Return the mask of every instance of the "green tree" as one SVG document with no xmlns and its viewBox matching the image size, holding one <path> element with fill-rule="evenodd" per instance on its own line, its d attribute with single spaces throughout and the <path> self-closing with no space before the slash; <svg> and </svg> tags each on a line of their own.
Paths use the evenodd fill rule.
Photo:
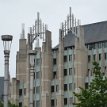
<svg viewBox="0 0 107 107">
<path fill-rule="evenodd" d="M 80 93 L 75 93 L 74 91 L 74 94 L 77 98 L 78 99 L 78 103 L 75 103 L 73 104 L 77 106 L 75 107 L 107 107 L 107 77 L 104 76 L 104 73 L 101 72 L 101 68 L 100 68 L 98 63 L 96 62 L 94 62 L 93 65 L 93 72 L 94 76 L 93 74 L 93 79 L 88 88 L 89 89 L 86 89 L 80 88 L 81 92 L 80 90 Z"/>
<path fill-rule="evenodd" d="M 1 100 L 0 101 L 0 107 L 3 107 L 3 104 Z"/>
<path fill-rule="evenodd" d="M 18 107 L 18 106 L 9 102 L 8 105 L 10 107 Z M 3 103 L 4 102 L 0 101 L 0 107 L 4 107 Z"/>
</svg>

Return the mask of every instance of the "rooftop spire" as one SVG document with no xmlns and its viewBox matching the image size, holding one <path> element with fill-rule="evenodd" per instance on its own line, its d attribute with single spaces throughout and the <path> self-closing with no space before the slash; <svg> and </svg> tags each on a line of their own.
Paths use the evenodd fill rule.
<svg viewBox="0 0 107 107">
<path fill-rule="evenodd" d="M 76 37 L 77 35 L 77 29 L 78 31 L 77 27 L 81 25 L 78 24 L 81 24 L 76 22 L 78 22 L 73 13 L 72 12 L 72 8 L 70 6 L 69 11 L 69 15 L 68 13 L 67 18 L 64 23 L 63 22 L 61 28 L 64 32 L 64 36 L 68 34 L 70 32 L 72 32 Z"/>
<path fill-rule="evenodd" d="M 22 30 L 20 39 L 25 39 L 25 24 L 23 22 L 22 26 Z"/>
</svg>

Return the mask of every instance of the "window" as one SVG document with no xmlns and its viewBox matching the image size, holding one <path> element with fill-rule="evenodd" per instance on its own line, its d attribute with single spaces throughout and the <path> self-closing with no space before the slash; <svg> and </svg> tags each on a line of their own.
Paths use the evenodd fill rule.
<svg viewBox="0 0 107 107">
<path fill-rule="evenodd" d="M 67 84 L 64 84 L 64 91 L 67 91 Z"/>
<path fill-rule="evenodd" d="M 89 68 L 86 74 L 86 76 L 89 76 L 90 70 Z"/>
<path fill-rule="evenodd" d="M 40 86 L 37 86 L 36 89 L 36 93 L 40 93 Z"/>
<path fill-rule="evenodd" d="M 64 98 L 64 105 L 67 105 L 67 98 Z"/>
<path fill-rule="evenodd" d="M 35 80 L 35 71 L 33 76 L 34 78 Z"/>
<path fill-rule="evenodd" d="M 104 57 L 106 61 L 107 58 L 107 53 L 104 53 Z"/>
<path fill-rule="evenodd" d="M 54 86 L 51 86 L 51 92 L 54 92 Z"/>
<path fill-rule="evenodd" d="M 36 59 L 36 65 L 40 65 L 40 59 Z"/>
<path fill-rule="evenodd" d="M 99 60 L 101 60 L 101 54 L 99 54 Z"/>
<path fill-rule="evenodd" d="M 67 69 L 64 69 L 64 76 L 67 76 Z"/>
<path fill-rule="evenodd" d="M 35 94 L 35 86 L 33 89 L 33 93 Z"/>
<path fill-rule="evenodd" d="M 88 87 L 88 83 L 85 83 L 85 89 L 89 88 Z"/>
<path fill-rule="evenodd" d="M 56 65 L 56 59 L 54 57 L 53 61 L 53 65 Z"/>
<path fill-rule="evenodd" d="M 69 55 L 69 61 L 72 61 L 72 55 Z"/>
<path fill-rule="evenodd" d="M 53 74 L 53 79 L 55 79 L 57 75 L 56 71 L 54 71 Z"/>
<path fill-rule="evenodd" d="M 39 100 L 37 101 L 36 102 L 36 107 L 40 107 L 40 100 Z"/>
<path fill-rule="evenodd" d="M 94 75 L 93 74 L 93 71 L 91 69 L 90 71 L 90 76 Z"/>
<path fill-rule="evenodd" d="M 72 83 L 69 83 L 69 90 L 72 90 Z"/>
<path fill-rule="evenodd" d="M 19 107 L 22 107 L 22 102 L 20 102 L 19 105 Z"/>
<path fill-rule="evenodd" d="M 72 68 L 69 68 L 69 75 L 72 75 Z"/>
<path fill-rule="evenodd" d="M 33 101 L 33 107 L 35 107 L 35 101 Z"/>
<path fill-rule="evenodd" d="M 39 79 L 40 77 L 40 71 L 38 72 L 36 72 L 36 79 Z"/>
<path fill-rule="evenodd" d="M 56 92 L 60 91 L 59 90 L 59 85 L 56 85 Z"/>
<path fill-rule="evenodd" d="M 55 102 L 53 98 L 51 101 L 51 106 L 53 107 L 55 104 Z"/>
<path fill-rule="evenodd" d="M 93 56 L 93 60 L 95 61 L 96 57 L 95 53 Z"/>
<path fill-rule="evenodd" d="M 67 62 L 67 56 L 64 56 L 64 62 Z"/>
<path fill-rule="evenodd" d="M 69 103 L 72 104 L 73 102 L 73 97 L 70 97 L 69 99 Z"/>
<path fill-rule="evenodd" d="M 26 88 L 24 88 L 24 95 L 26 95 Z"/>
<path fill-rule="evenodd" d="M 22 89 L 19 89 L 19 96 L 22 96 Z"/>
<path fill-rule="evenodd" d="M 90 62 L 91 58 L 90 54 L 89 56 L 88 54 L 88 62 Z"/>
</svg>

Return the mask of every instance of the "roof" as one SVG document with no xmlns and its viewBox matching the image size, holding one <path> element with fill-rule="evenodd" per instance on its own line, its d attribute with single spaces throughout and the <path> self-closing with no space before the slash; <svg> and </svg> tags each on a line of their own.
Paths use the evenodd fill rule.
<svg viewBox="0 0 107 107">
<path fill-rule="evenodd" d="M 3 100 L 4 86 L 4 77 L 0 77 L 0 100 Z"/>
<path fill-rule="evenodd" d="M 99 22 L 91 24 L 83 25 L 82 25 L 84 29 L 85 44 L 95 43 L 98 42 L 107 41 L 107 21 L 102 21 L 104 22 Z M 74 46 L 74 43 L 75 39 L 74 41 L 75 38 L 73 34 L 71 33 L 73 32 L 69 32 L 64 38 L 64 47 L 67 47 Z M 58 45 L 54 48 L 52 49 L 57 49 L 58 47 Z"/>
</svg>

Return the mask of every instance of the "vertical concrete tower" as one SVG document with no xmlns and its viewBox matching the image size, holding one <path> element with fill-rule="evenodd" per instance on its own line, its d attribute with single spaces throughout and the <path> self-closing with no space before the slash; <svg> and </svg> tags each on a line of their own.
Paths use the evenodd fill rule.
<svg viewBox="0 0 107 107">
<path fill-rule="evenodd" d="M 52 57 L 51 42 L 51 32 L 47 30 L 46 31 L 46 40 L 47 41 L 43 42 L 42 53 L 42 69 L 41 67 L 42 73 L 42 79 L 41 83 L 42 87 L 41 92 L 41 107 L 51 107 L 51 80 L 52 66 Z"/>
<path fill-rule="evenodd" d="M 17 52 L 16 59 L 16 81 L 19 81 L 17 85 L 18 86 L 20 86 L 18 85 L 19 83 L 22 87 L 23 84 L 23 87 L 26 82 L 26 72 L 27 68 L 26 70 L 27 60 L 27 46 L 25 36 L 24 26 L 23 25 L 22 31 L 21 38 L 20 36 L 19 43 L 19 51 Z M 22 105 L 25 106 L 26 104 L 25 100 L 24 99 L 25 96 L 23 96 L 23 98 Z M 19 87 L 16 88 L 18 89 L 16 90 L 17 94 L 18 95 L 19 95 Z M 17 101 L 18 99 L 19 100 L 19 96 L 18 96 L 17 97 Z M 17 103 L 17 105 L 19 105 L 19 101 Z M 24 90 L 24 86 L 23 89 L 21 90 Z"/>
<path fill-rule="evenodd" d="M 58 59 L 58 73 L 59 87 L 59 91 L 57 95 L 57 107 L 64 107 L 64 77 L 63 79 L 64 75 L 64 72 L 63 74 L 64 68 L 64 34 L 63 30 L 59 30 L 59 46 Z"/>
<path fill-rule="evenodd" d="M 16 79 L 22 81 L 26 81 L 26 64 L 27 52 L 27 48 L 25 36 L 24 27 L 22 30 L 21 38 L 20 36 L 19 43 L 19 51 L 17 52 L 16 61 Z"/>
<path fill-rule="evenodd" d="M 12 104 L 17 104 L 16 99 L 17 99 L 16 96 L 16 89 L 17 87 L 16 82 L 17 84 L 16 78 L 12 78 L 11 85 L 11 99 L 10 100 Z"/>
<path fill-rule="evenodd" d="M 31 38 L 32 34 L 31 36 L 31 30 L 30 28 L 30 33 L 28 33 L 28 37 L 26 38 L 28 38 L 27 45 L 27 52 L 26 65 L 26 95 L 24 101 L 25 99 L 25 106 L 27 107 L 31 106 L 29 105 L 30 101 L 29 103 L 30 97 L 30 92 L 29 94 L 30 90 L 30 71 L 29 67 L 30 69 L 30 64 L 29 59 L 30 61 L 29 54 L 29 50 L 32 50 Z"/>
<path fill-rule="evenodd" d="M 87 69 L 87 50 L 85 46 L 84 37 L 84 30 L 82 26 L 79 26 L 78 29 L 78 33 L 76 38 L 75 39 L 75 90 L 78 94 L 79 90 L 79 86 L 80 87 L 84 88 L 85 86 L 85 80 Z"/>
</svg>

